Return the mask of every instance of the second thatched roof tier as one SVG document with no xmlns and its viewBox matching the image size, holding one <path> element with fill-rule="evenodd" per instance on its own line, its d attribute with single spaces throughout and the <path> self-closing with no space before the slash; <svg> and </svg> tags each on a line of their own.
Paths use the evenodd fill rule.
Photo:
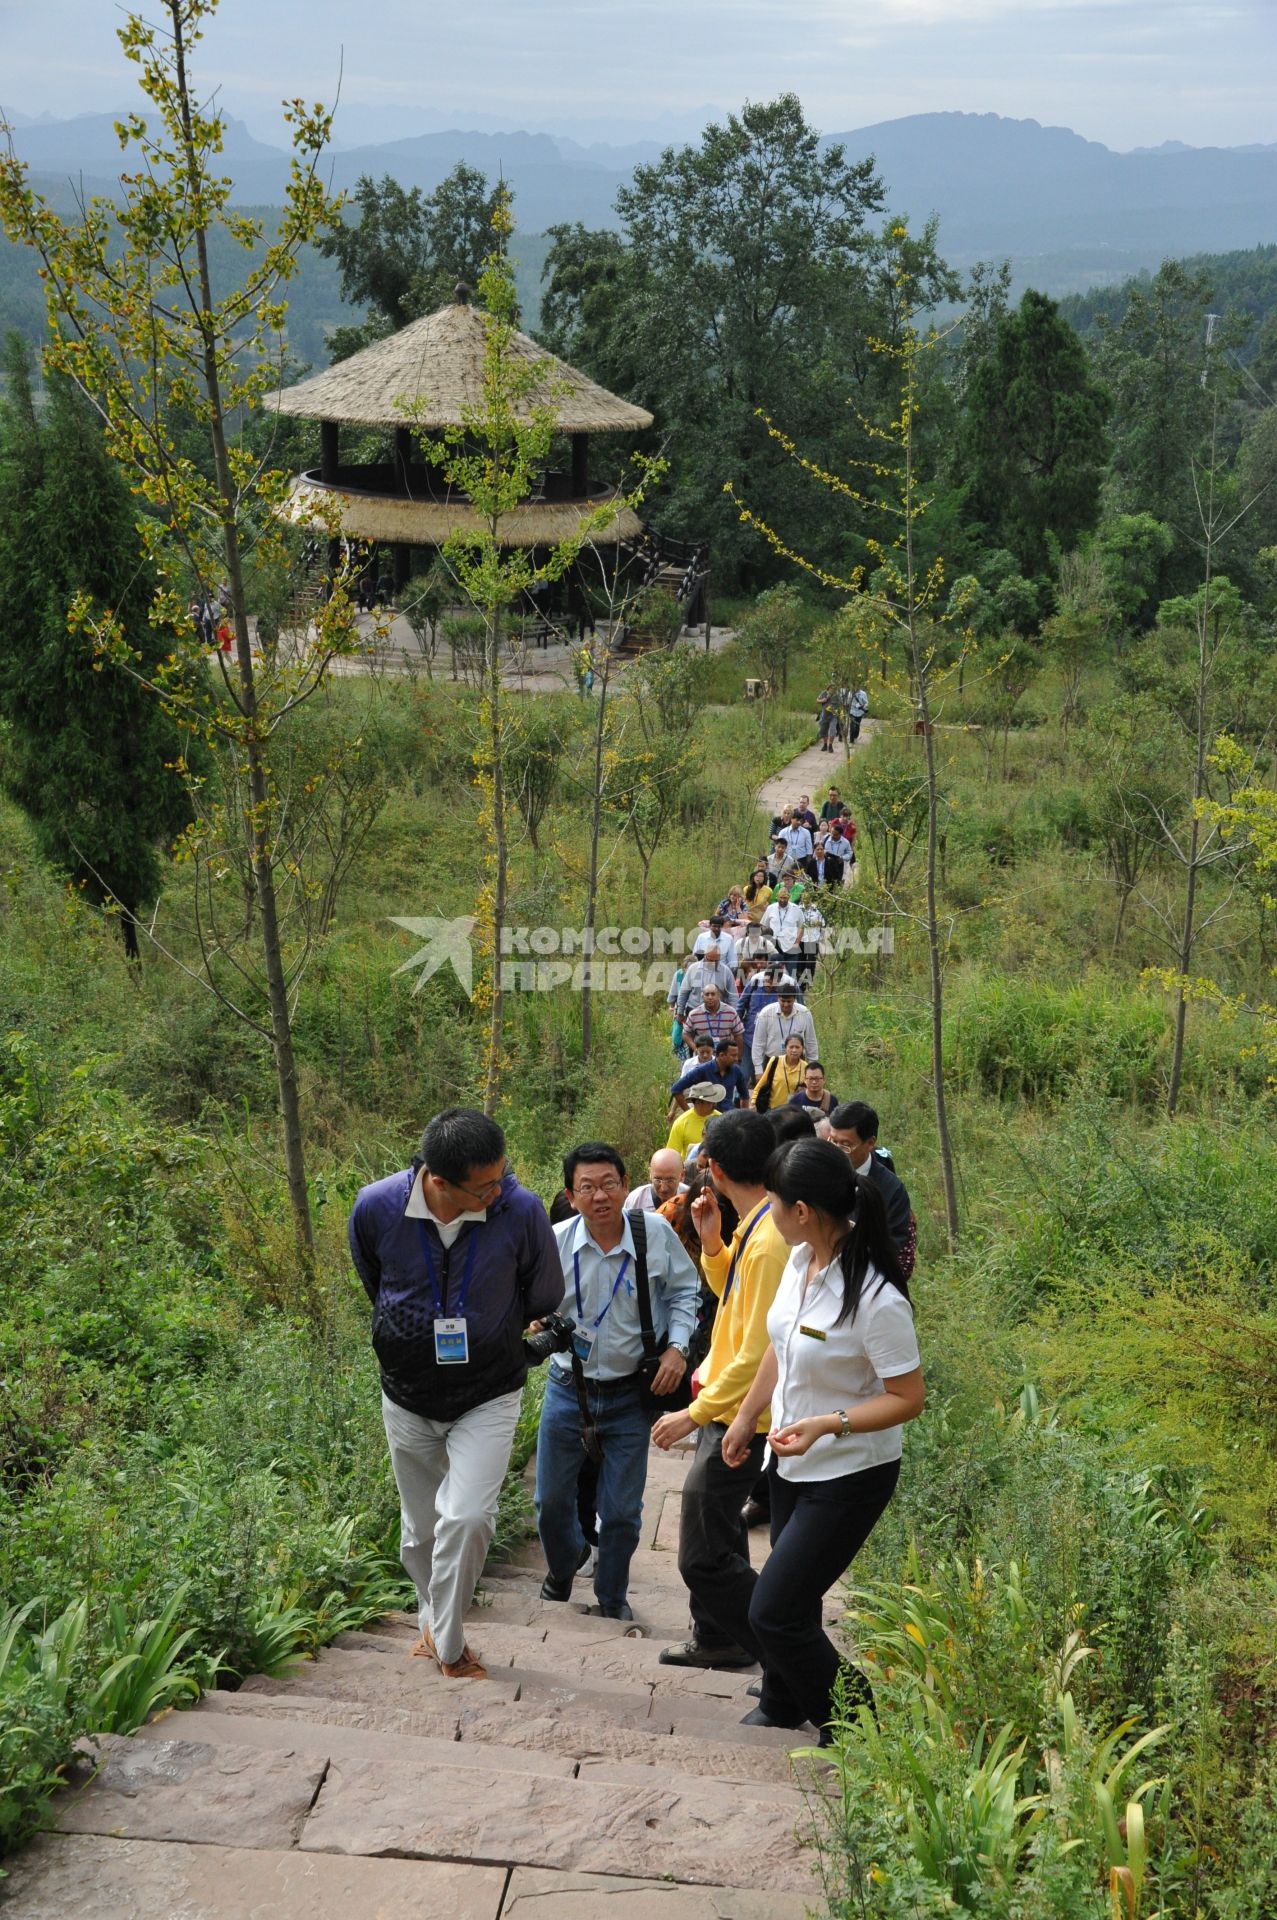
<svg viewBox="0 0 1277 1920">
<path fill-rule="evenodd" d="M 428 429 L 466 425 L 466 411 L 482 411 L 483 366 L 486 340 L 485 316 L 460 298 L 274 397 L 273 403 L 282 414 L 368 426 L 417 426 Z M 518 410 L 527 415 L 534 404 L 551 408 L 561 431 L 571 433 L 635 432 L 652 424 L 652 414 L 621 399 L 516 331 L 511 338 L 514 357 L 540 370 L 540 379 Z"/>
<path fill-rule="evenodd" d="M 326 504 L 335 500 L 339 505 L 341 530 L 350 538 L 370 542 L 440 548 L 455 533 L 482 533 L 485 524 L 466 500 L 439 501 L 325 486 L 312 475 L 295 478 L 284 512 L 294 523 L 323 531 L 329 527 Z M 504 549 L 548 547 L 580 534 L 583 520 L 600 499 L 553 503 L 533 500 L 519 504 L 501 517 L 497 544 Z M 643 527 L 632 507 L 623 506 L 608 526 L 590 535 L 590 544 L 607 547 L 638 539 Z"/>
</svg>

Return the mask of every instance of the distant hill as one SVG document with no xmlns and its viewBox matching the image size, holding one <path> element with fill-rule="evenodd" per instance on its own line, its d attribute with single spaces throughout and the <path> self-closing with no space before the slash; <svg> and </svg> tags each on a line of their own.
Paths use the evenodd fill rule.
<svg viewBox="0 0 1277 1920">
<path fill-rule="evenodd" d="M 933 211 L 940 215 L 942 249 L 958 263 L 1007 254 L 1018 260 L 1078 252 L 1093 260 L 1137 254 L 1137 267 L 1173 253 L 1226 250 L 1277 239 L 1277 148 L 1197 149 L 1171 143 L 1160 149 L 1118 153 L 1063 128 L 988 114 L 952 112 L 916 115 L 828 136 L 845 144 L 852 157 L 874 156 L 887 184 L 890 206 L 919 222 Z M 334 188 L 352 187 L 361 172 L 392 173 L 404 185 L 432 189 L 459 160 L 507 177 L 515 190 L 518 224 L 530 233 L 566 219 L 613 225 L 615 194 L 638 162 L 659 156 L 656 142 L 610 146 L 543 134 L 431 130 L 409 138 L 332 150 L 327 161 Z M 17 151 L 41 172 L 109 179 L 119 170 L 119 149 L 108 114 L 63 121 L 33 121 L 14 128 Z M 287 156 L 232 120 L 227 123 L 226 160 L 240 202 L 277 205 L 287 173 Z M 1107 264 L 1127 272 L 1131 265 L 1113 258 Z"/>
<path fill-rule="evenodd" d="M 1173 141 L 1158 149 L 1118 153 L 1063 128 L 1001 117 L 954 112 L 910 116 L 835 135 L 856 159 L 872 154 L 886 182 L 889 210 L 908 214 L 916 228 L 933 212 L 940 216 L 940 250 L 959 269 L 982 259 L 1011 259 L 1015 292 L 1030 284 L 1060 296 L 1117 284 L 1172 257 L 1253 248 L 1277 240 L 1277 146 L 1197 150 Z M 409 138 L 332 150 L 324 163 L 334 189 L 352 188 L 361 173 L 392 173 L 404 186 L 431 189 L 462 159 L 494 178 L 503 173 L 514 190 L 524 318 L 534 325 L 545 228 L 576 219 L 590 226 L 615 225 L 615 195 L 639 163 L 660 157 L 655 141 L 611 146 L 542 133 L 430 130 Z M 20 122 L 13 128 L 16 148 L 41 175 L 108 193 L 121 163 L 110 114 Z M 225 163 L 241 205 L 278 206 L 287 172 L 288 157 L 231 119 L 227 125 Z M 307 359 L 316 359 L 323 326 L 343 317 L 332 297 L 335 285 L 318 288 L 304 327 Z M 0 253 L 0 321 L 14 312 L 4 293 L 16 275 Z M 28 292 L 22 301 L 24 321 L 32 311 Z"/>
</svg>

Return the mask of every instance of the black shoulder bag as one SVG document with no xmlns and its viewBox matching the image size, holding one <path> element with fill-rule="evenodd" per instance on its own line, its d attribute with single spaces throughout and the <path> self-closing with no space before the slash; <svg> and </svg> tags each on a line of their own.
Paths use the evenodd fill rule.
<svg viewBox="0 0 1277 1920">
<path fill-rule="evenodd" d="M 647 1262 L 646 1218 L 640 1209 L 627 1213 L 635 1248 L 635 1277 L 644 1357 L 638 1369 L 641 1405 L 654 1417 L 665 1413 L 683 1410 L 691 1404 L 691 1368 L 687 1366 L 678 1385 L 669 1394 L 657 1394 L 652 1391 L 652 1382 L 659 1368 L 662 1355 L 668 1345 L 668 1332 L 659 1339 L 654 1329 Z"/>
</svg>

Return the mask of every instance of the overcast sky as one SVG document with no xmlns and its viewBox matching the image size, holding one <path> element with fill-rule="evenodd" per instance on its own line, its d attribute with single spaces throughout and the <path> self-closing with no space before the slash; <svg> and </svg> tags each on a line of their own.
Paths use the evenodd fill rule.
<svg viewBox="0 0 1277 1920">
<path fill-rule="evenodd" d="M 286 93 L 330 100 L 344 59 L 343 105 L 336 132 L 348 142 L 401 136 L 428 126 L 550 129 L 592 139 L 693 136 L 713 111 L 794 89 L 814 123 L 830 133 L 926 110 L 989 111 L 1066 126 L 1119 150 L 1175 138 L 1196 146 L 1277 142 L 1277 0 L 795 0 L 432 0 L 223 0 L 198 64 L 202 80 L 221 79 L 225 104 L 264 138 L 278 138 L 277 101 Z M 113 31 L 121 12 L 110 0 L 0 0 L 0 108 L 58 115 L 114 109 L 128 98 L 129 84 Z"/>
</svg>

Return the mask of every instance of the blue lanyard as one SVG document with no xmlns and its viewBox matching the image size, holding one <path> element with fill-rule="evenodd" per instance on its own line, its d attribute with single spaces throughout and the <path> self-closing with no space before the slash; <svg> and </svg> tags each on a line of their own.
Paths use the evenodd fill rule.
<svg viewBox="0 0 1277 1920">
<path fill-rule="evenodd" d="M 616 1276 L 610 1297 L 591 1324 L 592 1330 L 597 1331 L 615 1299 L 624 1278 L 630 1262 L 630 1255 L 626 1253 Z M 580 1279 L 580 1252 L 578 1248 L 573 1257 L 575 1295 L 578 1319 L 584 1319 L 585 1315 Z"/>
<path fill-rule="evenodd" d="M 739 1240 L 732 1254 L 727 1279 L 722 1297 L 722 1304 L 725 1305 L 732 1289 L 738 1264 L 743 1254 L 749 1238 L 759 1221 L 770 1212 L 770 1202 L 765 1202 L 751 1221 L 743 1236 Z"/>
<path fill-rule="evenodd" d="M 446 1312 L 446 1294 L 441 1291 L 425 1221 L 418 1217 L 417 1222 L 425 1261 L 432 1291 L 435 1315 L 442 1318 Z M 456 1317 L 463 1317 L 475 1261 L 480 1223 L 471 1221 L 467 1245 L 466 1261 L 461 1289 L 456 1304 Z"/>
</svg>

